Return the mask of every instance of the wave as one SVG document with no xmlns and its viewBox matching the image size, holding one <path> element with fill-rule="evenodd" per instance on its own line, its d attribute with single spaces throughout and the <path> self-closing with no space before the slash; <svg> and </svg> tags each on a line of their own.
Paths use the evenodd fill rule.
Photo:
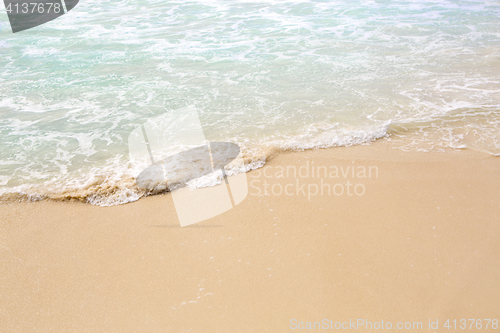
<svg viewBox="0 0 500 333">
<path fill-rule="evenodd" d="M 102 206 L 112 206 L 136 201 L 143 197 L 168 192 L 170 188 L 165 184 L 159 184 L 150 189 L 145 189 L 137 185 L 136 176 L 137 172 L 126 156 L 116 156 L 102 168 L 94 168 L 82 177 L 73 178 L 66 176 L 59 179 L 55 178 L 40 184 L 25 184 L 9 188 L 0 189 L 0 201 L 6 202 L 13 201 L 36 201 L 45 200 L 68 201 L 77 201 Z M 307 131 L 300 135 L 289 139 L 273 140 L 255 145 L 235 142 L 241 146 L 241 152 L 237 159 L 225 167 L 226 174 L 230 176 L 256 169 L 265 165 L 266 161 L 283 152 L 339 146 L 348 146 L 370 142 L 382 137 L 386 136 L 388 127 L 384 125 L 375 127 L 343 128 L 339 129 L 334 126 L 328 126 L 324 125 L 308 126 Z M 187 186 L 193 188 L 198 188 L 219 185 L 223 180 L 219 175 L 214 173 L 190 181 L 176 180 L 177 187 Z"/>
<path fill-rule="evenodd" d="M 485 152 L 495 156 L 500 156 L 500 110 L 496 107 L 471 108 L 453 110 L 443 116 L 417 120 L 391 121 L 373 125 L 353 126 L 342 126 L 338 124 L 318 123 L 304 127 L 300 134 L 288 138 L 274 139 L 270 137 L 263 139 L 259 143 L 237 142 L 241 149 L 241 153 L 235 161 L 226 166 L 226 174 L 230 176 L 260 168 L 270 159 L 284 152 L 366 144 L 382 138 L 387 138 L 395 143 L 395 147 L 407 151 L 442 151 L 448 149 L 458 149 L 469 148 Z M 49 200 L 64 201 L 77 201 L 100 206 L 112 206 L 136 201 L 146 196 L 159 194 L 171 191 L 165 182 L 146 190 L 137 185 L 136 178 L 138 171 L 131 163 L 128 155 L 118 155 L 108 161 L 104 167 L 91 169 L 85 175 L 78 177 L 67 176 L 60 178 L 56 177 L 40 184 L 25 184 L 13 187 L 0 189 L 0 202 Z M 196 179 L 176 179 L 176 187 L 198 188 L 219 185 L 223 180 L 219 174 L 213 173 Z"/>
</svg>

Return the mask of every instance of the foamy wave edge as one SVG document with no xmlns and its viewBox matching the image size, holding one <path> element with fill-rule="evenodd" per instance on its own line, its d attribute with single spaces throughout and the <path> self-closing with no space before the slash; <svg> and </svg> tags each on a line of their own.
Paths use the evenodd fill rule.
<svg viewBox="0 0 500 333">
<path fill-rule="evenodd" d="M 26 184 L 11 188 L 0 189 L 0 202 L 39 201 L 47 200 L 58 201 L 75 201 L 100 206 L 112 206 L 124 204 L 136 201 L 144 197 L 168 192 L 168 189 L 162 188 L 147 191 L 138 187 L 130 169 L 120 169 L 117 164 L 117 168 L 107 168 L 108 170 L 90 174 L 84 179 L 76 179 L 56 184 L 30 185 Z M 269 159 L 283 152 L 308 150 L 341 146 L 349 146 L 368 143 L 388 135 L 388 123 L 376 127 L 354 128 L 322 128 L 313 126 L 304 133 L 288 139 L 270 140 L 258 144 L 239 143 L 241 151 L 238 162 L 229 164 L 225 169 L 228 176 L 239 174 L 263 167 Z M 218 175 L 211 174 L 180 185 L 195 188 L 214 186 L 220 184 L 222 180 Z"/>
</svg>

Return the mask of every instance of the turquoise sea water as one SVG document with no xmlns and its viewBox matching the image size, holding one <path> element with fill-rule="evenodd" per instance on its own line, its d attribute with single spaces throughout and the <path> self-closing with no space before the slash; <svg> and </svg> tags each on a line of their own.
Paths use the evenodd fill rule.
<svg viewBox="0 0 500 333">
<path fill-rule="evenodd" d="M 154 117 L 167 116 L 173 111 L 187 106 L 196 107 L 207 140 L 239 143 L 248 165 L 239 172 L 260 166 L 271 150 L 293 150 L 365 143 L 388 135 L 396 138 L 411 134 L 413 139 L 403 149 L 434 150 L 449 147 L 478 149 L 498 156 L 500 151 L 500 1 L 170 1 L 82 1 L 68 14 L 44 25 L 15 34 L 10 31 L 4 7 L 0 11 L 0 194 L 4 198 L 78 198 L 95 204 L 110 205 L 136 200 L 144 194 L 135 188 L 128 152 L 128 136 L 139 125 Z"/>
</svg>

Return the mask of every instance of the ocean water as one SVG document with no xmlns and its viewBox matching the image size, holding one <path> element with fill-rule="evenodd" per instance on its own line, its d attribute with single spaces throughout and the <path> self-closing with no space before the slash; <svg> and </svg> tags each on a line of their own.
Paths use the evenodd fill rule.
<svg viewBox="0 0 500 333">
<path fill-rule="evenodd" d="M 4 200 L 31 199 L 77 199 L 99 205 L 112 205 L 134 201 L 147 194 L 136 186 L 134 169 L 129 156 L 129 136 L 137 127 L 151 119 L 167 119 L 186 107 L 197 110 L 206 140 L 237 143 L 244 162 L 228 172 L 243 172 L 263 165 L 267 156 L 274 152 L 368 143 L 382 137 L 399 138 L 412 137 L 401 149 L 430 151 L 448 148 L 471 148 L 500 156 L 500 1 L 257 1 L 154 1 L 142 0 L 82 1 L 68 14 L 39 27 L 13 34 L 9 28 L 5 8 L 0 9 L 0 197 Z"/>
</svg>

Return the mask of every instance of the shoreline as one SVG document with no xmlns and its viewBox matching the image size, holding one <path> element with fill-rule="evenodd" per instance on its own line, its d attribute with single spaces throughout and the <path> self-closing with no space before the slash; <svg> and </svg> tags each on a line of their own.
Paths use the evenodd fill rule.
<svg viewBox="0 0 500 333">
<path fill-rule="evenodd" d="M 230 332 L 291 332 L 291 319 L 304 323 L 331 319 L 333 323 L 359 319 L 375 322 L 423 322 L 423 332 L 448 331 L 442 326 L 446 320 L 499 318 L 500 287 L 497 282 L 500 277 L 500 190 L 500 165 L 496 157 L 468 149 L 439 152 L 404 152 L 394 148 L 390 140 L 383 139 L 364 145 L 280 153 L 269 160 L 262 168 L 246 173 L 249 186 L 248 196 L 232 209 L 203 222 L 180 228 L 171 193 L 151 196 L 123 205 L 103 207 L 75 202 L 42 202 L 0 203 L 0 250 L 3 258 L 0 265 L 0 331 L 67 331 Z M 328 177 L 301 177 L 298 173 L 301 166 L 311 169 L 312 164 L 328 169 Z M 360 177 L 348 167 L 377 167 L 376 177 Z M 280 176 L 275 173 L 294 165 L 297 173 Z M 439 329 L 428 329 L 428 320 L 439 321 Z M 351 193 L 345 186 L 341 195 L 338 184 L 352 182 Z M 354 191 L 357 183 L 365 189 L 361 196 Z M 336 165 L 338 177 L 329 177 Z M 328 183 L 331 194 L 321 193 Z M 266 180 L 268 195 L 264 194 Z"/>
<path fill-rule="evenodd" d="M 106 165 L 104 173 L 96 173 L 94 168 L 84 175 L 61 178 L 56 181 L 50 180 L 43 185 L 39 183 L 28 184 L 7 188 L 1 188 L 7 192 L 0 192 L 0 204 L 16 202 L 34 202 L 45 201 L 78 202 L 105 207 L 127 204 L 147 197 L 169 193 L 168 189 L 160 192 L 155 189 L 150 192 L 137 186 L 136 179 L 133 175 L 137 170 L 133 171 L 130 166 L 124 168 L 120 167 L 115 170 Z M 392 124 L 387 126 L 384 135 L 379 136 L 372 133 L 366 137 L 354 137 L 347 144 L 334 143 L 324 146 L 318 142 L 316 145 L 295 147 L 292 139 L 291 146 L 279 144 L 273 141 L 266 145 L 256 146 L 259 148 L 245 148 L 237 159 L 242 161 L 244 165 L 232 165 L 226 170 L 230 173 L 246 173 L 260 169 L 268 165 L 269 161 L 281 155 L 292 154 L 318 150 L 339 149 L 369 145 L 385 145 L 411 154 L 419 152 L 434 154 L 452 151 L 468 150 L 494 157 L 500 156 L 491 145 L 483 146 L 478 142 L 474 142 L 468 133 L 462 139 L 463 143 L 458 143 L 452 140 L 443 142 L 442 133 L 435 128 L 429 127 L 416 132 L 416 125 L 406 126 Z M 205 184 L 200 187 L 213 186 L 218 180 L 212 179 L 209 186 Z M 166 183 L 164 187 L 169 187 Z"/>
</svg>

